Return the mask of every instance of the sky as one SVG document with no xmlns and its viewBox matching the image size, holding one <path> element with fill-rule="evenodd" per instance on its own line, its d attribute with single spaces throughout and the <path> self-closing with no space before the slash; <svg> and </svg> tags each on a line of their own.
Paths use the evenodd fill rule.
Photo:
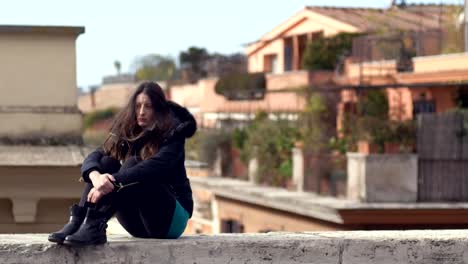
<svg viewBox="0 0 468 264">
<path fill-rule="evenodd" d="M 392 0 L 362 0 L 358 1 L 342 0 L 199 0 L 130 0 L 82 0 L 78 1 L 64 0 L 0 0 L 0 25 L 85 26 L 85 33 L 77 38 L 77 85 L 85 90 L 91 85 L 100 85 L 103 76 L 115 74 L 114 61 L 119 60 L 122 65 L 122 72 L 131 72 L 133 63 L 136 57 L 148 54 L 161 54 L 177 60 L 180 52 L 194 46 L 206 48 L 210 53 L 216 52 L 226 54 L 244 51 L 244 44 L 254 41 L 302 9 L 306 6 L 319 6 L 374 7 L 379 8 L 388 7 Z M 410 0 L 406 3 L 435 3 L 462 4 L 464 0 L 435 0 L 431 1 Z"/>
</svg>

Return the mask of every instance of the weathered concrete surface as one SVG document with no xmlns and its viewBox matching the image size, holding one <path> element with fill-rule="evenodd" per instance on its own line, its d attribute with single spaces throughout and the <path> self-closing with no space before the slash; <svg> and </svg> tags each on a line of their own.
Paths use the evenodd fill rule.
<svg viewBox="0 0 468 264">
<path fill-rule="evenodd" d="M 350 199 L 359 200 L 365 202 L 417 202 L 418 156 L 413 154 L 375 154 L 347 153 L 348 165 L 348 180 L 347 197 Z"/>
<path fill-rule="evenodd" d="M 414 220 L 409 212 L 434 210 L 434 215 L 448 214 L 451 210 L 461 210 L 461 212 L 468 210 L 468 203 L 454 203 L 448 202 L 442 203 L 416 202 L 410 203 L 406 202 L 378 203 L 371 203 L 348 199 L 342 199 L 326 196 L 322 196 L 309 192 L 304 192 L 290 191 L 283 188 L 279 188 L 256 185 L 246 181 L 217 177 L 191 177 L 190 180 L 193 188 L 208 190 L 219 196 L 234 200 L 300 215 L 311 218 L 314 218 L 333 223 L 344 224 L 350 222 L 341 212 L 363 211 L 363 210 L 386 213 L 386 211 L 401 210 L 400 214 L 408 217 L 409 221 Z M 452 223 L 442 218 L 434 219 L 430 218 L 427 222 L 441 224 L 463 224 L 468 218 L 464 216 L 460 216 L 460 222 L 456 217 Z M 362 224 L 362 222 L 353 222 L 353 224 Z"/>
<path fill-rule="evenodd" d="M 428 231 L 381 231 L 367 232 L 359 231 L 345 232 L 242 234 L 208 236 L 200 235 L 183 237 L 177 240 L 145 240 L 126 237 L 112 236 L 108 244 L 81 248 L 72 248 L 47 242 L 47 234 L 0 235 L 0 263 L 8 264 L 15 263 L 32 263 L 36 264 L 49 263 L 191 263 L 300 263 L 323 264 L 398 264 L 406 263 L 417 264 L 457 264 L 468 263 L 468 230 L 454 230 Z"/>
</svg>

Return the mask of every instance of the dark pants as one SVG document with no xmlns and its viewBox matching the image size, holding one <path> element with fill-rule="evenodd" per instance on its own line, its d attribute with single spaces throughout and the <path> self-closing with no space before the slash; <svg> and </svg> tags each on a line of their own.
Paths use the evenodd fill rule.
<svg viewBox="0 0 468 264">
<path fill-rule="evenodd" d="M 114 214 L 119 222 L 126 230 L 130 234 L 135 237 L 148 238 L 166 238 L 170 227 L 176 205 L 176 199 L 169 186 L 162 184 L 149 181 L 122 188 L 118 192 L 114 191 L 102 197 L 95 207 L 100 211 L 107 212 L 109 220 Z M 111 174 L 123 169 L 131 167 L 137 164 L 137 161 L 133 158 L 128 159 L 121 167 L 118 161 L 105 155 L 100 162 L 101 168 L 103 168 L 103 173 L 107 173 Z M 89 192 L 93 186 L 87 182 L 79 204 L 84 207 Z"/>
</svg>

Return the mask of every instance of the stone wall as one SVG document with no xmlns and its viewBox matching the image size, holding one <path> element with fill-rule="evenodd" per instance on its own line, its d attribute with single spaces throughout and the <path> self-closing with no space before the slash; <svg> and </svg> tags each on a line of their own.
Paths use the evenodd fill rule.
<svg viewBox="0 0 468 264">
<path fill-rule="evenodd" d="M 417 190 L 418 160 L 417 155 L 411 154 L 375 154 L 347 153 L 348 163 L 348 180 L 347 197 L 350 199 L 359 200 L 365 202 L 417 202 Z"/>
<path fill-rule="evenodd" d="M 46 234 L 32 235 L 0 235 L 0 263 L 8 264 L 15 263 L 32 263 L 36 264 L 51 263 L 205 263 L 296 263 L 323 264 L 441 264 L 468 263 L 468 230 L 426 231 L 372 232 L 320 232 L 251 234 L 204 236 L 184 236 L 177 240 L 145 240 L 119 236 L 111 236 L 109 244 L 79 248 L 71 248 L 48 242 Z"/>
</svg>

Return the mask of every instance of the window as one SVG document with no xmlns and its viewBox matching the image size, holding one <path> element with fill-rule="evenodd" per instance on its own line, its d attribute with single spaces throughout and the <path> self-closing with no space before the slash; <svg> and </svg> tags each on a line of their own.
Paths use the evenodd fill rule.
<svg viewBox="0 0 468 264">
<path fill-rule="evenodd" d="M 346 102 L 345 104 L 344 102 L 343 108 L 343 112 L 346 114 L 357 114 L 357 104 L 354 102 Z"/>
<path fill-rule="evenodd" d="M 457 103 L 460 108 L 464 108 L 464 109 L 468 108 L 468 87 L 467 85 L 463 85 L 458 88 L 457 100 Z"/>
<path fill-rule="evenodd" d="M 421 93 L 420 98 L 417 100 L 413 101 L 413 118 L 416 118 L 417 114 L 422 113 L 431 113 L 436 112 L 436 105 L 434 100 L 430 100 L 426 99 L 426 97 L 424 93 Z"/>
<path fill-rule="evenodd" d="M 244 226 L 238 221 L 231 219 L 227 220 L 222 220 L 221 223 L 221 232 L 224 233 L 243 233 L 244 231 Z"/>
<path fill-rule="evenodd" d="M 290 71 L 292 70 L 293 58 L 293 42 L 291 37 L 284 39 L 284 71 Z"/>
</svg>

